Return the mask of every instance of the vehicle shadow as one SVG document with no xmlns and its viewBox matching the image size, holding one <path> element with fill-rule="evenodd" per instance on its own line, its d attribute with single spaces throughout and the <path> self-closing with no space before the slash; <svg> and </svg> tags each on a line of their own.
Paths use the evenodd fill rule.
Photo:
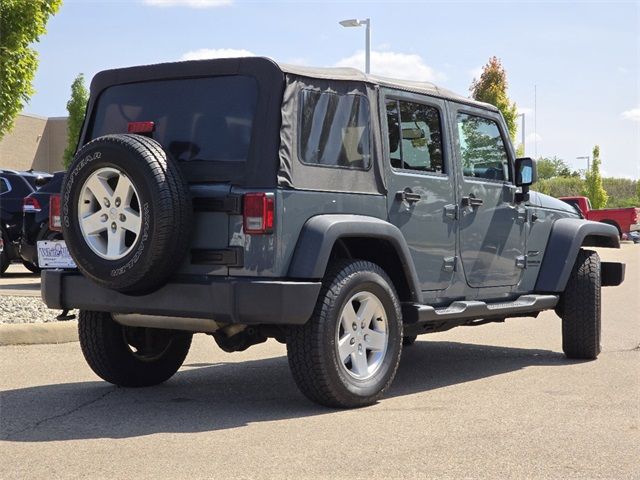
<svg viewBox="0 0 640 480">
<path fill-rule="evenodd" d="M 185 433 L 211 431 L 240 427 L 251 423 L 332 414 L 338 411 L 312 404 L 299 393 L 289 373 L 286 356 L 240 363 L 188 364 L 169 381 L 161 386 L 142 389 L 117 388 L 101 381 L 36 386 L 2 392 L 0 399 L 0 441 L 43 442 L 77 439 L 124 438 L 161 433 Z M 502 374 L 533 366 L 561 366 L 570 363 L 560 354 L 552 351 L 513 348 L 424 340 L 406 349 L 393 386 L 386 398 L 427 391 Z"/>
</svg>

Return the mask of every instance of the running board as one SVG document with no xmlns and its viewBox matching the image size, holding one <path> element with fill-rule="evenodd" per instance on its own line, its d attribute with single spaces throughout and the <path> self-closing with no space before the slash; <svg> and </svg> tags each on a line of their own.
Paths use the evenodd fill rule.
<svg viewBox="0 0 640 480">
<path fill-rule="evenodd" d="M 560 296 L 554 295 L 538 295 L 530 294 L 521 296 L 515 300 L 506 302 L 488 303 L 480 301 L 456 301 L 443 308 L 435 308 L 429 305 L 403 304 L 403 322 L 408 323 L 430 323 L 435 322 L 467 320 L 494 318 L 505 318 L 555 308 Z"/>
</svg>

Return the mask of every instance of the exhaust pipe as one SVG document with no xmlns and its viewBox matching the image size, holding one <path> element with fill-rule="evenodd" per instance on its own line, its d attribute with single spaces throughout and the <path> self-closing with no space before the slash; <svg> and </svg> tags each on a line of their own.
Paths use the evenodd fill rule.
<svg viewBox="0 0 640 480">
<path fill-rule="evenodd" d="M 112 318 L 117 322 L 124 326 L 153 328 L 182 330 L 197 333 L 213 333 L 225 325 L 220 325 L 214 320 L 198 318 L 159 316 L 130 313 L 125 314 L 121 313 L 112 313 Z"/>
</svg>

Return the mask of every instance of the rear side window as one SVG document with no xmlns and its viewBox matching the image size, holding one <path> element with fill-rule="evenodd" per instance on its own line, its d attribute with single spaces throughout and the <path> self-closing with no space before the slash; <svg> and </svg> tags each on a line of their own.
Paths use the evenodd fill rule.
<svg viewBox="0 0 640 480">
<path fill-rule="evenodd" d="M 241 75 L 145 82 L 120 85 L 107 88 L 99 97 L 90 138 L 94 138 L 111 133 L 127 133 L 129 122 L 153 121 L 156 125 L 152 136 L 178 161 L 210 161 L 241 162 L 246 161 L 248 156 L 257 101 L 257 81 L 251 77 Z"/>
<path fill-rule="evenodd" d="M 394 100 L 386 100 L 386 107 L 389 137 L 389 156 L 391 164 L 394 168 L 436 173 L 444 173 L 442 139 L 442 132 L 440 114 L 437 108 L 423 104 Z"/>
<path fill-rule="evenodd" d="M 351 94 L 342 95 L 332 92 L 322 92 L 311 90 L 303 90 L 301 94 L 300 151 L 300 158 L 302 162 L 307 164 L 358 169 L 368 169 L 371 162 L 370 129 L 369 122 L 370 112 L 368 100 L 363 95 Z"/>
<path fill-rule="evenodd" d="M 458 113 L 457 119 L 460 155 L 462 162 L 463 176 L 495 180 L 505 180 L 509 178 L 509 168 L 507 152 L 497 123 L 493 120 L 468 114 Z"/>
<path fill-rule="evenodd" d="M 0 177 L 0 194 L 2 194 L 9 191 L 10 190 L 8 180 L 2 177 Z"/>
</svg>

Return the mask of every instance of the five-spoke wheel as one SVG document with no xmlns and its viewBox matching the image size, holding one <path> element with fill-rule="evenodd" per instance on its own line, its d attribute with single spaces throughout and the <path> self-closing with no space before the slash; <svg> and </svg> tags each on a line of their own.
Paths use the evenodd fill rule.
<svg viewBox="0 0 640 480">
<path fill-rule="evenodd" d="M 108 167 L 99 169 L 92 173 L 85 182 L 81 189 L 77 209 L 79 222 L 83 235 L 92 251 L 101 257 L 110 260 L 118 260 L 126 256 L 133 248 L 141 232 L 140 198 L 137 190 L 125 173 L 115 168 Z"/>
<path fill-rule="evenodd" d="M 402 346 L 402 319 L 399 301 L 392 283 L 387 274 L 377 265 L 363 260 L 343 260 L 330 265 L 324 278 L 322 287 L 313 316 L 306 324 L 290 328 L 287 343 L 288 358 L 292 373 L 299 388 L 308 398 L 323 405 L 349 408 L 370 405 L 379 399 L 392 382 L 399 362 Z"/>
</svg>

